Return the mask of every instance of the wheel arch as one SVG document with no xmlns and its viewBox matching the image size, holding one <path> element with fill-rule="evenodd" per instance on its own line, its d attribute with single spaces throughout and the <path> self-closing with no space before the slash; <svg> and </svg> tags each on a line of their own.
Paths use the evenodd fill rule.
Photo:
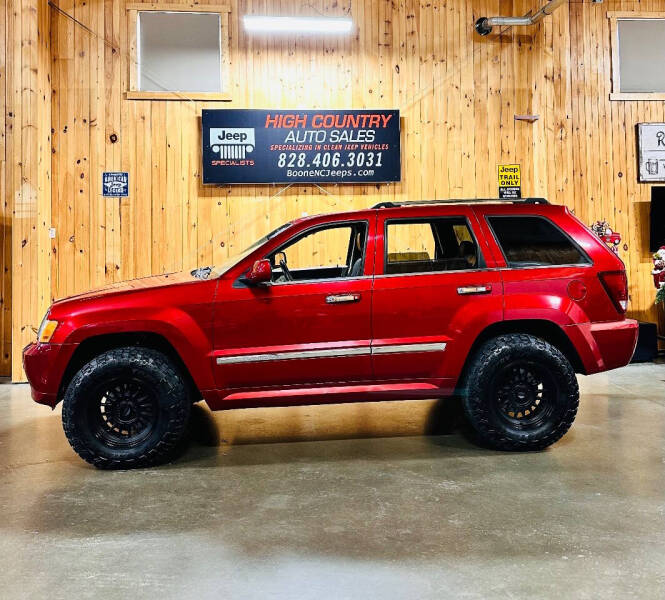
<svg viewBox="0 0 665 600">
<path fill-rule="evenodd" d="M 65 391 L 71 380 L 81 367 L 93 358 L 106 351 L 122 347 L 132 346 L 149 348 L 161 352 L 171 360 L 183 377 L 192 398 L 196 399 L 200 397 L 201 393 L 192 375 L 177 351 L 171 343 L 162 334 L 146 331 L 111 333 L 94 335 L 83 340 L 77 347 L 69 361 L 61 379 L 58 394 L 58 402 L 62 399 Z"/>
<path fill-rule="evenodd" d="M 538 319 L 517 319 L 515 320 L 505 320 L 491 324 L 481 331 L 474 341 L 467 355 L 462 372 L 458 381 L 458 392 L 464 385 L 468 368 L 480 346 L 488 340 L 501 335 L 512 334 L 523 334 L 532 335 L 544 340 L 559 350 L 571 364 L 576 373 L 586 374 L 582 360 L 572 341 L 559 325 L 551 321 Z"/>
</svg>

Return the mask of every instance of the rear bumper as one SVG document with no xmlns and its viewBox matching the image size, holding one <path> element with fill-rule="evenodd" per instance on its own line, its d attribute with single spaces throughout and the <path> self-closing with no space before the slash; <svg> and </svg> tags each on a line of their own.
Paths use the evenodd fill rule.
<svg viewBox="0 0 665 600">
<path fill-rule="evenodd" d="M 637 321 L 629 319 L 619 321 L 592 323 L 585 323 L 567 326 L 566 329 L 577 350 L 587 374 L 610 370 L 627 365 L 632 358 L 636 347 L 639 327 Z"/>
<path fill-rule="evenodd" d="M 47 344 L 31 343 L 23 349 L 23 366 L 31 388 L 31 395 L 35 402 L 53 407 L 57 404 L 59 387 L 66 367 L 74 351 L 76 344 Z"/>
</svg>

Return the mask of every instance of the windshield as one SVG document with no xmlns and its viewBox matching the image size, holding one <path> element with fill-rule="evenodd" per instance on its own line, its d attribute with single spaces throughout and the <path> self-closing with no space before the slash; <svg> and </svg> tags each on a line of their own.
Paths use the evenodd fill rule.
<svg viewBox="0 0 665 600">
<path fill-rule="evenodd" d="M 272 231 L 239 253 L 229 258 L 223 263 L 212 267 L 210 274 L 207 278 L 215 278 L 221 276 L 261 246 L 271 239 L 291 226 L 291 221 L 285 224 Z"/>
</svg>

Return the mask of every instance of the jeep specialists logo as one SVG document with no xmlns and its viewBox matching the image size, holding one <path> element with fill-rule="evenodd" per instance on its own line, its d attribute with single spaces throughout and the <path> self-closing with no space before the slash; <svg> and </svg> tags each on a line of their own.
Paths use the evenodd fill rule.
<svg viewBox="0 0 665 600">
<path fill-rule="evenodd" d="M 213 153 L 218 154 L 221 159 L 245 159 L 247 154 L 252 153 L 255 148 L 255 128 L 210 128 L 210 145 Z"/>
</svg>

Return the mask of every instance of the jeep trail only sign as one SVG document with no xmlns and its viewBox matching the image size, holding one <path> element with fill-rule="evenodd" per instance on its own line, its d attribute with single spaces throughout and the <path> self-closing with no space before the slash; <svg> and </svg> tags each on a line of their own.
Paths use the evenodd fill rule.
<svg viewBox="0 0 665 600">
<path fill-rule="evenodd" d="M 202 114 L 202 129 L 203 183 L 212 184 L 327 183 L 366 183 L 399 181 L 401 171 L 399 110 L 213 110 L 203 109 Z"/>
<path fill-rule="evenodd" d="M 498 188 L 499 198 L 504 199 L 517 199 L 521 198 L 521 169 L 519 164 L 512 164 L 508 165 L 498 165 Z"/>
</svg>

